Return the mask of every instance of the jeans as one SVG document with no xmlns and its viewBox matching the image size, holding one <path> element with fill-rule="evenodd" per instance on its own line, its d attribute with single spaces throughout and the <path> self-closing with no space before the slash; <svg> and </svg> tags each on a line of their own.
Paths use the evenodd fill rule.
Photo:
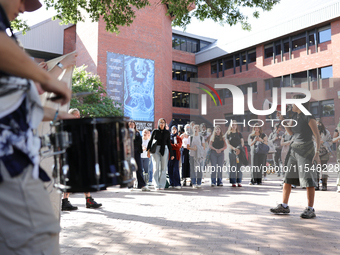
<svg viewBox="0 0 340 255">
<path fill-rule="evenodd" d="M 181 186 L 180 182 L 179 165 L 179 160 L 175 159 L 171 160 L 169 160 L 168 165 L 168 171 L 170 183 L 170 186 L 176 187 L 177 186 Z"/>
<path fill-rule="evenodd" d="M 149 176 L 149 182 L 152 183 L 153 177 L 153 166 L 152 159 L 153 157 L 151 153 L 149 160 L 148 172 Z"/>
<path fill-rule="evenodd" d="M 194 157 L 190 156 L 189 160 L 190 162 L 190 171 L 191 181 L 192 185 L 201 185 L 202 178 L 202 174 L 201 165 Z"/>
<path fill-rule="evenodd" d="M 224 160 L 224 154 L 223 150 L 222 152 L 218 154 L 215 150 L 212 150 L 211 153 L 210 157 L 211 161 L 211 183 L 216 185 L 216 172 L 217 174 L 217 185 L 222 184 L 222 171 Z"/>
<path fill-rule="evenodd" d="M 147 182 L 148 182 L 149 178 L 148 175 L 149 175 L 148 171 L 149 165 L 149 158 L 141 158 L 141 163 L 143 164 L 141 164 L 144 175 L 144 181 Z M 145 176 L 146 174 L 148 178 L 146 180 Z"/>
<path fill-rule="evenodd" d="M 164 189 L 166 185 L 166 176 L 168 159 L 169 155 L 169 151 L 167 146 L 165 146 L 164 155 L 162 156 L 159 151 L 161 146 L 157 144 L 156 151 L 153 155 L 152 164 L 153 162 L 153 170 L 154 170 L 153 174 L 153 178 L 155 182 L 155 188 L 160 188 Z"/>
<path fill-rule="evenodd" d="M 241 170 L 240 171 L 241 166 L 241 162 L 237 163 L 236 156 L 237 155 L 233 152 L 231 152 L 229 153 L 230 167 L 230 183 L 234 184 L 237 183 L 241 183 L 242 181 L 242 174 L 243 174 Z"/>
</svg>

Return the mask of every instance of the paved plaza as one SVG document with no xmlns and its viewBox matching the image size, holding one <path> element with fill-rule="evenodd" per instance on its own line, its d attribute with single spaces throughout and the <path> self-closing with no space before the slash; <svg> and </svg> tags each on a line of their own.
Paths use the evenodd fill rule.
<svg viewBox="0 0 340 255">
<path fill-rule="evenodd" d="M 184 186 L 182 190 L 170 190 L 145 192 L 134 190 L 113 188 L 92 194 L 96 201 L 104 205 L 99 209 L 86 209 L 84 195 L 80 193 L 71 195 L 70 200 L 72 204 L 80 208 L 76 211 L 61 213 L 61 221 L 62 231 L 60 235 L 61 254 L 196 254 L 340 254 L 340 193 L 336 193 L 335 174 L 331 174 L 329 185 L 329 191 L 316 191 L 315 209 L 317 218 L 306 220 L 299 217 L 306 205 L 306 191 L 300 188 L 293 189 L 289 203 L 291 210 L 290 215 L 274 215 L 269 212 L 270 208 L 281 202 L 282 193 L 280 186 L 280 178 L 273 174 L 260 186 L 248 186 L 249 176 L 245 175 L 242 187 L 232 188 L 224 177 L 224 187 L 210 187 L 210 181 L 207 177 L 201 189 L 194 189 Z"/>
</svg>

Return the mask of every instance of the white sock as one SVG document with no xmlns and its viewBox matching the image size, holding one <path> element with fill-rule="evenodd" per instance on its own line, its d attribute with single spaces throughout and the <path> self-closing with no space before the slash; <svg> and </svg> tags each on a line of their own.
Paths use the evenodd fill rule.
<svg viewBox="0 0 340 255">
<path fill-rule="evenodd" d="M 282 203 L 282 206 L 285 208 L 289 207 L 288 206 L 288 204 L 284 203 Z"/>
<path fill-rule="evenodd" d="M 307 207 L 311 210 L 314 210 L 314 208 L 309 206 Z"/>
</svg>

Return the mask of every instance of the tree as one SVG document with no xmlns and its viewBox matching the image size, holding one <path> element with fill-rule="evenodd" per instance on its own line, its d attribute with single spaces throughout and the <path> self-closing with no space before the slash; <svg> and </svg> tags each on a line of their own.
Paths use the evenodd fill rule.
<svg viewBox="0 0 340 255">
<path fill-rule="evenodd" d="M 104 117 L 123 116 L 123 112 L 121 108 L 121 104 L 115 102 L 107 96 L 107 93 L 102 84 L 98 75 L 94 75 L 86 71 L 86 66 L 82 66 L 74 69 L 72 80 L 72 93 L 88 92 L 92 92 L 93 94 L 83 97 L 78 97 L 72 98 L 70 104 L 70 108 L 76 108 L 79 110 L 82 117 Z"/>
<path fill-rule="evenodd" d="M 227 24 L 231 26 L 241 22 L 242 29 L 249 30 L 252 28 L 248 22 L 248 17 L 242 13 L 240 9 L 245 7 L 254 8 L 253 16 L 259 18 L 259 9 L 266 11 L 271 10 L 275 4 L 279 3 L 281 0 L 159 0 L 159 4 L 166 4 L 168 8 L 167 14 L 173 18 L 173 25 L 176 26 L 186 27 L 191 22 L 191 18 L 195 17 L 199 20 L 211 19 L 222 24 Z M 127 26 L 131 25 L 135 17 L 135 12 L 140 9 L 150 5 L 149 0 L 133 0 L 135 1 L 122 0 L 43 0 L 48 8 L 54 8 L 57 12 L 56 18 L 60 19 L 65 24 L 72 23 L 74 24 L 84 20 L 80 10 L 86 11 L 92 21 L 98 21 L 101 16 L 106 23 L 106 31 L 119 33 L 119 26 Z M 194 3 L 196 8 L 189 12 L 189 7 Z"/>
</svg>

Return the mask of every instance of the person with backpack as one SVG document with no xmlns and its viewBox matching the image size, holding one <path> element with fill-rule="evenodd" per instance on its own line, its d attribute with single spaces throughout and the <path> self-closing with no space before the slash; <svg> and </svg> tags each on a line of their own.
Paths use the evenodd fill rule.
<svg viewBox="0 0 340 255">
<path fill-rule="evenodd" d="M 202 174 L 201 163 L 205 156 L 205 150 L 204 152 L 205 147 L 205 143 L 203 137 L 199 135 L 199 125 L 194 125 L 193 130 L 193 135 L 191 135 L 189 140 L 190 142 L 191 143 L 187 145 L 187 149 L 191 152 L 189 152 L 190 156 L 190 173 L 192 186 L 194 189 L 199 188 L 201 188 Z"/>
<path fill-rule="evenodd" d="M 227 147 L 227 145 L 220 126 L 216 125 L 215 127 L 209 143 L 209 148 L 211 149 L 211 153 L 210 157 L 211 161 L 211 186 L 214 187 L 216 186 L 216 172 L 217 174 L 217 186 L 223 186 L 222 177 L 222 171 L 224 160 L 224 151 Z"/>
</svg>

